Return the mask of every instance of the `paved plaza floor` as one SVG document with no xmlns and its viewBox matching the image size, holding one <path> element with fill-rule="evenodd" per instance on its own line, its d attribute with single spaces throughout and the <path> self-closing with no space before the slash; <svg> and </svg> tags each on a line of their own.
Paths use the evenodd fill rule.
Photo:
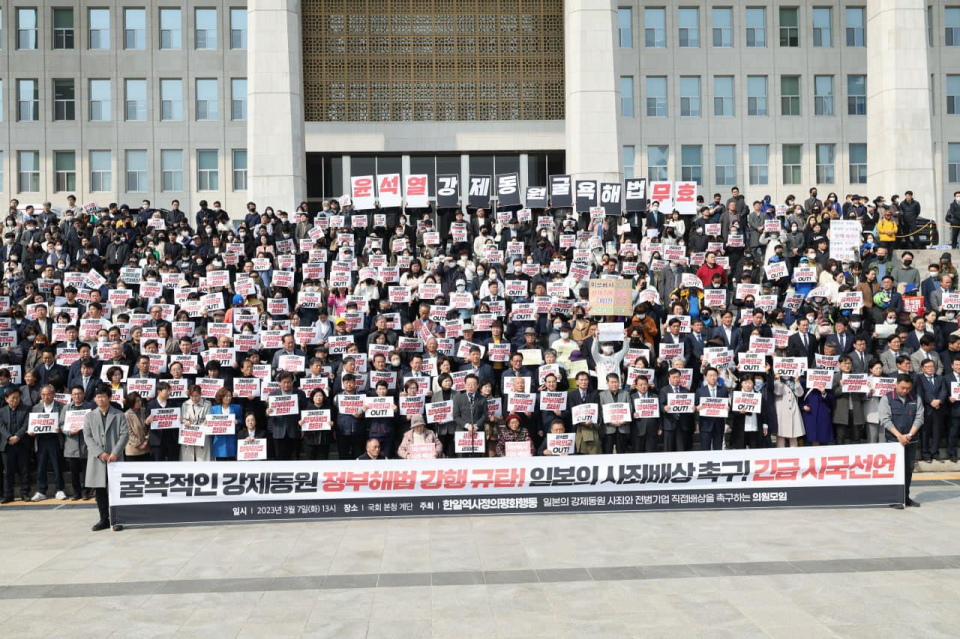
<svg viewBox="0 0 960 639">
<path fill-rule="evenodd" d="M 888 508 L 506 516 L 256 524 L 89 532 L 97 511 L 89 506 L 0 508 L 0 538 L 5 540 L 0 567 L 0 626 L 4 637 L 84 636 L 315 637 L 803 637 L 960 637 L 960 481 L 932 478 L 915 484 L 914 495 L 923 507 L 901 511 Z"/>
</svg>

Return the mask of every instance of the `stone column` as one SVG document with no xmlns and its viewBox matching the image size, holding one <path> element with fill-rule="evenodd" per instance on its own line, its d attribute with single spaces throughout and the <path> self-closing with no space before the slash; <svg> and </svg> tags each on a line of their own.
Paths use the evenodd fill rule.
<svg viewBox="0 0 960 639">
<path fill-rule="evenodd" d="M 250 200 L 256 202 L 261 212 L 267 205 L 292 212 L 306 196 L 304 122 L 300 5 L 299 0 L 248 0 L 248 112 L 247 141 L 249 165 L 248 191 Z"/>
<path fill-rule="evenodd" d="M 615 33 L 616 13 L 611 0 L 564 0 L 566 171 L 575 179 L 593 179 L 616 182 L 621 180 L 618 139 L 618 89 L 615 71 L 613 38 Z"/>
<path fill-rule="evenodd" d="M 911 189 L 922 208 L 921 216 L 940 221 L 943 217 L 939 192 L 936 186 L 932 133 L 928 56 L 924 0 L 871 0 L 866 3 L 867 19 L 867 58 L 868 186 L 872 195 L 883 194 L 886 198 Z"/>
</svg>

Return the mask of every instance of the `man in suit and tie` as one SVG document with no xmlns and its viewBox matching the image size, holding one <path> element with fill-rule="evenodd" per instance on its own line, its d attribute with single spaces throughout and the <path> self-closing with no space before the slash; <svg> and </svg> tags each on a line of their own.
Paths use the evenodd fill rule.
<svg viewBox="0 0 960 639">
<path fill-rule="evenodd" d="M 924 461 L 930 462 L 939 457 L 940 434 L 944 410 L 949 394 L 949 389 L 942 376 L 936 373 L 935 361 L 931 359 L 923 360 L 921 371 L 916 380 L 916 388 L 918 399 L 922 402 L 924 409 L 924 427 L 921 433 L 921 450 Z"/>
<path fill-rule="evenodd" d="M 91 529 L 96 532 L 110 527 L 108 480 L 107 468 L 110 463 L 123 460 L 124 450 L 129 438 L 128 424 L 124 413 L 110 404 L 111 392 L 109 385 L 100 383 L 95 393 L 96 408 L 92 410 L 85 416 L 83 430 L 84 440 L 87 446 L 88 454 L 85 480 L 87 488 L 93 488 L 99 513 L 99 520 Z M 115 525 L 113 530 L 120 530 L 121 526 Z"/>
<path fill-rule="evenodd" d="M 71 324 L 65 330 L 65 339 L 60 343 L 61 347 L 69 352 L 77 351 L 81 343 L 78 338 L 78 326 Z"/>
<path fill-rule="evenodd" d="M 666 408 L 670 402 L 671 396 L 676 394 L 689 393 L 689 389 L 681 385 L 681 374 L 678 369 L 674 368 L 668 372 L 668 384 L 660 389 L 660 404 L 663 415 L 661 429 L 664 439 L 664 452 L 681 451 L 685 450 L 685 431 L 692 430 L 692 414 L 684 413 L 679 414 L 667 412 Z"/>
<path fill-rule="evenodd" d="M 788 356 L 797 358 L 801 357 L 806 358 L 808 364 L 808 368 L 815 368 L 816 355 L 818 346 L 817 340 L 809 331 L 810 323 L 807 317 L 801 317 L 797 322 L 797 332 L 789 336 L 788 340 L 787 351 Z"/>
<path fill-rule="evenodd" d="M 734 316 L 733 312 L 729 310 L 722 312 L 720 325 L 714 328 L 712 335 L 714 337 L 720 337 L 723 341 L 726 347 L 735 353 L 738 351 L 742 343 L 742 337 L 740 329 L 733 324 Z"/>
<path fill-rule="evenodd" d="M 867 374 L 869 371 L 869 364 L 874 357 L 867 352 L 867 345 L 866 336 L 861 334 L 854 337 L 854 349 L 850 354 L 852 366 L 851 369 L 851 374 Z"/>
<path fill-rule="evenodd" d="M 699 369 L 708 337 L 703 332 L 704 325 L 702 319 L 698 318 L 693 319 L 691 323 L 691 333 L 686 337 L 687 346 L 685 350 L 689 354 L 688 360 L 694 369 Z"/>
<path fill-rule="evenodd" d="M 953 389 L 960 388 L 960 358 L 951 360 L 951 372 L 944 376 L 944 382 L 948 396 L 948 412 L 945 411 L 944 418 L 947 422 L 948 429 L 947 446 L 947 451 L 950 461 L 956 463 L 958 459 L 958 435 L 960 435 L 960 399 L 957 399 Z"/>
<path fill-rule="evenodd" d="M 68 371 L 66 367 L 60 364 L 56 363 L 56 353 L 55 349 L 51 347 L 46 347 L 42 353 L 42 363 L 33 370 L 37 375 L 39 384 L 42 386 L 50 384 L 55 380 L 59 380 L 58 386 L 62 387 L 67 383 Z"/>
<path fill-rule="evenodd" d="M 590 377 L 586 371 L 579 371 L 575 379 L 577 388 L 568 392 L 568 409 L 572 416 L 574 408 L 582 405 L 591 404 L 597 406 L 597 422 L 583 422 L 576 425 L 576 453 L 581 454 L 598 454 L 602 451 L 601 442 L 602 438 L 597 425 L 600 418 L 600 401 L 598 391 L 589 389 Z"/>
<path fill-rule="evenodd" d="M 835 334 L 829 335 L 826 339 L 826 343 L 832 343 L 836 345 L 836 351 L 838 355 L 848 355 L 853 349 L 853 337 L 848 331 L 848 323 L 845 318 L 841 317 L 835 321 Z"/>
<path fill-rule="evenodd" d="M 95 389 L 97 384 L 96 371 L 96 366 L 95 361 L 87 357 L 77 361 L 77 370 L 73 371 L 73 364 L 68 375 L 67 388 L 81 387 L 84 392 L 84 397 L 85 401 L 93 401 Z"/>
<path fill-rule="evenodd" d="M 901 338 L 898 334 L 894 334 L 887 340 L 887 349 L 880 354 L 880 360 L 883 366 L 883 376 L 895 376 L 897 373 L 897 358 L 908 353 L 903 347 Z"/>
<path fill-rule="evenodd" d="M 479 394 L 479 377 L 475 374 L 469 373 L 464 380 L 465 388 L 464 393 L 453 395 L 453 419 L 456 423 L 459 430 L 463 430 L 473 433 L 478 432 L 483 433 L 487 418 L 487 401 Z"/>
<path fill-rule="evenodd" d="M 922 370 L 924 362 L 929 360 L 933 360 L 935 364 L 935 374 L 939 375 L 943 375 L 943 366 L 938 353 L 935 352 L 934 348 L 936 341 L 934 337 L 928 334 L 923 336 L 920 340 L 920 349 L 910 356 L 911 362 L 911 369 L 914 374 L 919 374 Z"/>
<path fill-rule="evenodd" d="M 726 422 L 725 418 L 700 416 L 700 432 L 701 450 L 721 450 Z M 696 389 L 696 402 L 695 411 L 700 413 L 702 400 L 706 398 L 715 399 L 719 398 L 726 399 L 728 395 L 726 388 L 719 386 L 718 382 L 719 376 L 718 370 L 712 367 L 705 372 L 705 385 Z"/>
</svg>

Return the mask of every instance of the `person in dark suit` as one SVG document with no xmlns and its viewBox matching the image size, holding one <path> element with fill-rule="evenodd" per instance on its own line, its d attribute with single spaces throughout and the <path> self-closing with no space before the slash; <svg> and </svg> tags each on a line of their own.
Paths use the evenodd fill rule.
<svg viewBox="0 0 960 639">
<path fill-rule="evenodd" d="M 540 406 L 540 396 L 538 393 L 537 406 L 540 414 L 539 418 L 539 422 L 534 428 L 545 435 L 551 432 L 551 427 L 554 421 L 558 419 L 562 421 L 565 425 L 571 421 L 568 400 L 568 408 L 559 411 L 545 410 Z M 542 385 L 540 392 L 548 392 L 553 393 L 562 390 L 559 384 L 558 377 L 552 373 L 548 373 L 545 378 L 543 387 Z"/>
<path fill-rule="evenodd" d="M 725 418 L 700 416 L 700 432 L 701 450 L 721 450 L 726 422 Z M 696 402 L 695 411 L 699 412 L 701 408 L 701 403 L 704 398 L 722 398 L 726 399 L 729 397 L 727 389 L 718 384 L 719 372 L 713 367 L 707 369 L 705 376 L 706 385 L 696 389 Z"/>
<path fill-rule="evenodd" d="M 37 332 L 37 334 L 44 334 L 47 338 L 49 343 L 52 339 L 52 332 L 53 320 L 47 316 L 47 307 L 42 304 L 35 308 L 35 319 L 27 323 L 26 327 L 33 327 Z"/>
<path fill-rule="evenodd" d="M 299 411 L 293 414 L 272 416 L 271 407 L 267 407 L 268 426 L 276 451 L 277 460 L 295 460 L 299 458 L 301 438 L 300 419 L 300 412 L 307 409 L 308 404 L 305 394 L 299 389 L 294 387 L 295 374 L 288 371 L 282 371 L 278 377 L 279 389 L 272 395 L 296 395 Z"/>
<path fill-rule="evenodd" d="M 4 473 L 4 494 L 1 503 L 5 504 L 13 501 L 15 482 L 18 474 L 20 481 L 20 493 L 24 502 L 30 499 L 29 463 L 31 442 L 27 438 L 29 408 L 21 402 L 21 390 L 15 386 L 8 389 L 5 394 L 6 405 L 0 408 L 0 453 L 3 457 Z"/>
<path fill-rule="evenodd" d="M 814 368 L 815 364 L 818 345 L 818 339 L 809 332 L 809 320 L 805 317 L 801 317 L 797 322 L 797 332 L 788 337 L 787 354 L 790 357 L 805 357 L 808 363 L 808 368 Z"/>
<path fill-rule="evenodd" d="M 851 374 L 865 374 L 869 373 L 869 364 L 873 357 L 868 351 L 867 346 L 867 337 L 861 334 L 854 337 L 854 348 L 849 355 L 851 359 Z"/>
<path fill-rule="evenodd" d="M 685 350 L 689 365 L 696 370 L 700 369 L 701 362 L 704 352 L 704 348 L 709 337 L 703 330 L 704 327 L 703 322 L 700 318 L 694 318 L 691 323 L 691 333 L 686 336 L 686 345 Z"/>
<path fill-rule="evenodd" d="M 580 370 L 575 379 L 577 388 L 569 391 L 567 405 L 570 412 L 572 424 L 573 408 L 588 404 L 596 405 L 598 414 L 596 422 L 584 422 L 576 425 L 576 453 L 581 454 L 586 453 L 597 454 L 601 452 L 601 436 L 598 428 L 600 405 L 599 393 L 595 390 L 589 390 L 590 378 L 589 373 Z"/>
<path fill-rule="evenodd" d="M 660 202 L 655 200 L 650 203 L 650 207 L 646 213 L 646 230 L 649 231 L 655 229 L 658 231 L 658 238 L 663 236 L 665 216 L 659 209 Z"/>
<path fill-rule="evenodd" d="M 951 360 L 952 371 L 943 377 L 948 396 L 948 409 L 943 418 L 947 421 L 947 451 L 950 461 L 956 463 L 958 459 L 958 435 L 960 435 L 960 400 L 954 398 L 954 383 L 960 388 L 960 358 Z"/>
<path fill-rule="evenodd" d="M 675 368 L 668 371 L 668 385 L 661 388 L 659 393 L 661 409 L 663 413 L 663 417 L 660 432 L 663 436 L 664 450 L 668 452 L 685 450 L 685 436 L 684 431 L 690 431 L 693 427 L 693 415 L 685 413 L 673 414 L 665 411 L 666 407 L 670 402 L 670 397 L 675 394 L 690 393 L 689 389 L 681 385 L 681 372 Z"/>
<path fill-rule="evenodd" d="M 51 347 L 46 347 L 42 353 L 42 363 L 35 368 L 34 371 L 38 378 L 38 383 L 42 386 L 49 384 L 53 381 L 59 379 L 59 386 L 62 388 L 67 381 L 68 375 L 68 369 L 61 364 L 56 363 L 56 353 L 55 349 Z"/>
<path fill-rule="evenodd" d="M 836 347 L 836 353 L 839 355 L 847 355 L 853 350 L 854 342 L 853 336 L 847 331 L 848 327 L 848 323 L 845 318 L 841 317 L 835 321 L 835 334 L 828 335 L 824 343 L 833 343 Z"/>
<path fill-rule="evenodd" d="M 763 396 L 760 403 L 760 411 L 756 413 L 744 411 L 735 411 L 731 406 L 731 425 L 730 448 L 735 449 L 754 449 L 763 447 L 763 443 L 770 430 L 769 417 L 771 413 L 775 414 L 772 404 Z M 748 393 L 756 392 L 754 377 L 748 374 L 741 382 L 740 392 Z"/>
<path fill-rule="evenodd" d="M 179 428 L 158 429 L 150 428 L 148 440 L 153 461 L 180 461 L 179 438 Z M 152 413 L 160 409 L 172 409 L 176 408 L 179 415 L 179 407 L 177 403 L 170 399 L 170 386 L 165 382 L 159 382 L 156 387 L 156 397 L 148 403 L 146 409 L 147 415 L 145 422 L 149 427 L 153 420 Z"/>
<path fill-rule="evenodd" d="M 631 429 L 631 441 L 633 453 L 657 452 L 657 436 L 660 422 L 660 418 L 636 418 L 636 399 L 658 399 L 655 391 L 650 389 L 649 380 L 642 375 L 637 377 L 633 391 L 630 395 L 631 409 L 634 415 L 633 427 Z"/>
<path fill-rule="evenodd" d="M 481 361 L 481 350 L 478 346 L 474 346 L 469 349 L 466 363 L 460 366 L 460 371 L 469 371 L 475 375 L 480 380 L 494 380 L 494 375 L 493 370 L 490 364 Z"/>
<path fill-rule="evenodd" d="M 721 316 L 721 320 L 720 325 L 714 328 L 712 332 L 712 337 L 720 337 L 723 341 L 725 346 L 733 352 L 737 353 L 742 343 L 742 338 L 740 329 L 733 324 L 734 316 L 732 311 L 726 309 Z"/>
<path fill-rule="evenodd" d="M 96 386 L 98 382 L 95 376 L 96 368 L 95 362 L 88 357 L 73 363 L 78 365 L 75 372 L 72 365 L 68 373 L 67 382 L 67 388 L 73 388 L 79 386 L 84 390 L 84 401 L 93 402 Z"/>
<path fill-rule="evenodd" d="M 921 432 L 921 450 L 924 461 L 930 462 L 939 457 L 940 435 L 945 405 L 949 394 L 949 389 L 942 376 L 936 373 L 936 361 L 929 359 L 922 363 L 921 372 L 916 377 L 915 387 L 918 399 L 922 402 L 924 410 L 923 428 Z"/>
<path fill-rule="evenodd" d="M 458 429 L 473 432 L 482 432 L 486 423 L 488 414 L 487 409 L 487 403 L 479 392 L 479 379 L 477 375 L 471 373 L 466 376 L 464 393 L 453 395 L 453 418 L 457 425 Z"/>
</svg>

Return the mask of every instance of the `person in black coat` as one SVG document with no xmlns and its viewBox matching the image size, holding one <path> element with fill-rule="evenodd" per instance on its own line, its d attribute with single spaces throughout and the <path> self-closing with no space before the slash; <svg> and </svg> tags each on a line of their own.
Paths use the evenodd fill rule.
<svg viewBox="0 0 960 639">
<path fill-rule="evenodd" d="M 818 341 L 816 337 L 809 332 L 809 320 L 805 317 L 801 317 L 797 322 L 797 333 L 792 334 L 788 339 L 787 352 L 788 357 L 802 357 L 807 359 L 808 364 L 808 368 L 815 368 L 815 358 L 818 348 Z"/>
<path fill-rule="evenodd" d="M 754 376 L 747 376 L 742 380 L 740 391 L 750 393 L 761 393 L 759 412 L 754 413 L 736 410 L 735 405 L 731 407 L 731 427 L 730 446 L 734 449 L 751 449 L 762 448 L 771 433 L 776 431 L 775 423 L 776 415 L 772 397 L 769 393 L 763 393 L 764 389 L 758 390 Z M 755 379 L 762 382 L 764 378 L 758 375 Z"/>
<path fill-rule="evenodd" d="M 950 245 L 952 247 L 960 248 L 958 245 L 958 237 L 960 237 L 960 191 L 954 192 L 954 200 L 950 203 L 945 220 L 947 224 L 951 226 Z"/>
<path fill-rule="evenodd" d="M 693 426 L 693 413 L 683 413 L 675 414 L 666 412 L 666 408 L 670 401 L 671 396 L 678 393 L 690 393 L 689 389 L 681 385 L 681 374 L 679 370 L 674 368 L 668 372 L 668 384 L 662 387 L 659 392 L 661 409 L 663 416 L 662 423 L 658 433 L 663 435 L 664 450 L 668 452 L 685 450 L 686 432 L 692 432 Z"/>
<path fill-rule="evenodd" d="M 915 377 L 915 388 L 918 399 L 922 402 L 924 409 L 923 429 L 921 431 L 922 454 L 924 461 L 930 462 L 939 457 L 940 434 L 950 390 L 942 375 L 936 374 L 936 363 L 932 358 L 923 362 L 920 373 Z"/>
<path fill-rule="evenodd" d="M 66 383 L 68 376 L 68 369 L 61 364 L 56 363 L 56 350 L 52 347 L 46 347 L 42 353 L 42 363 L 37 366 L 34 371 L 37 376 L 39 385 L 44 386 L 59 378 L 61 387 Z"/>
<path fill-rule="evenodd" d="M 570 422 L 568 426 L 572 427 L 575 432 L 580 425 L 587 429 L 592 426 L 595 430 L 600 421 L 600 400 L 598 391 L 590 389 L 590 378 L 589 373 L 582 371 L 577 373 L 575 380 L 577 388 L 573 389 L 568 392 L 568 398 L 567 407 L 570 414 Z M 576 407 L 587 404 L 594 404 L 597 408 L 597 422 L 591 422 L 573 426 L 572 421 L 573 411 Z"/>
<path fill-rule="evenodd" d="M 630 394 L 632 412 L 635 416 L 631 430 L 631 441 L 633 453 L 656 452 L 658 447 L 659 418 L 636 418 L 636 400 L 641 398 L 648 399 L 659 399 L 655 391 L 650 388 L 649 379 L 641 375 L 636 378 L 634 389 Z"/>
<path fill-rule="evenodd" d="M 953 385 L 957 384 L 960 388 L 960 358 L 950 360 L 951 372 L 943 376 L 948 395 L 947 408 L 943 417 L 947 422 L 947 452 L 950 460 L 956 464 L 958 457 L 958 435 L 960 435 L 960 399 L 954 399 Z"/>
</svg>

